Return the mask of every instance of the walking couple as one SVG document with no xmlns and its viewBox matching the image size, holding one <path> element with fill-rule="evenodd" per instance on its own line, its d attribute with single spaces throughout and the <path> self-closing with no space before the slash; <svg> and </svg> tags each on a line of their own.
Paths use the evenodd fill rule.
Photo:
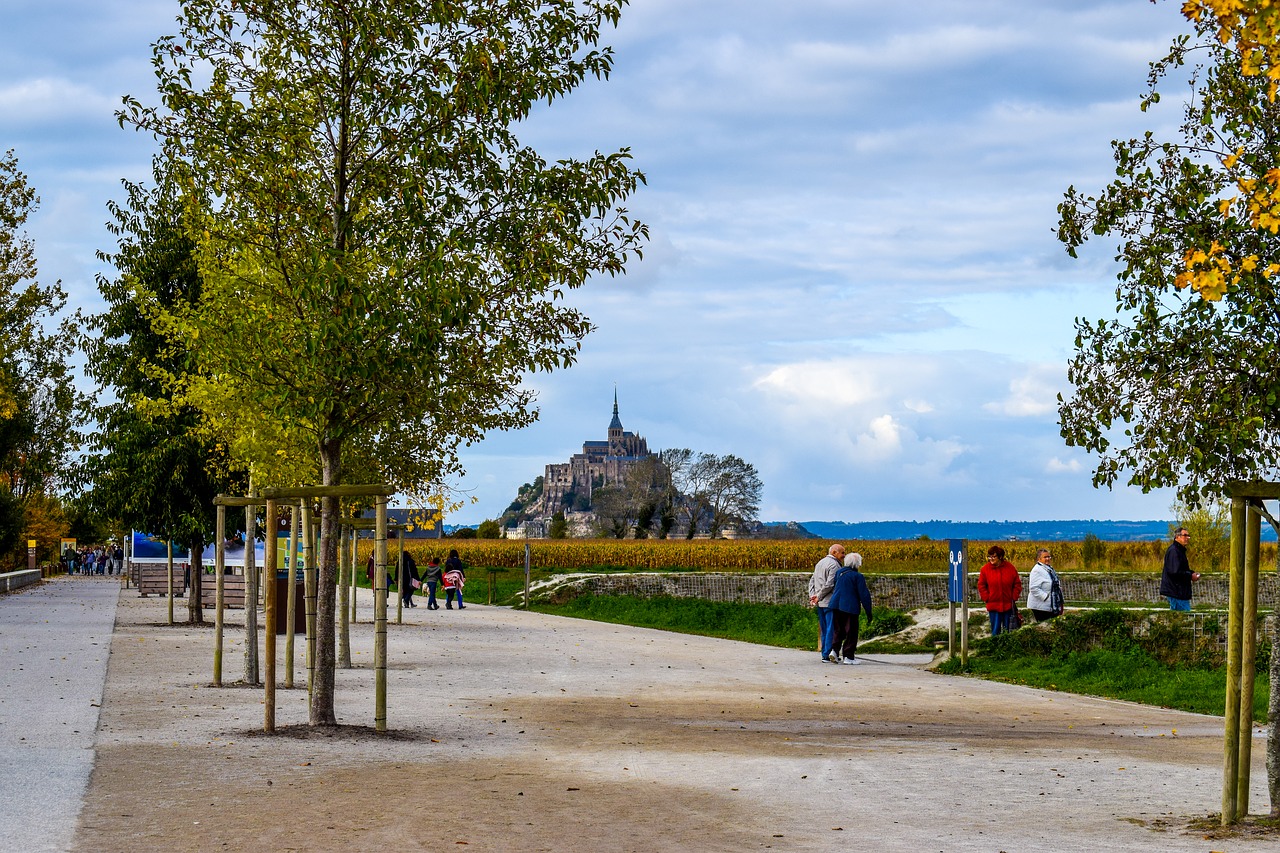
<svg viewBox="0 0 1280 853">
<path fill-rule="evenodd" d="M 821 638 L 821 654 L 824 661 L 854 665 L 860 663 L 855 654 L 859 633 L 859 615 L 865 613 L 870 623 L 872 609 L 871 596 L 865 579 L 859 570 L 862 564 L 862 556 L 856 553 L 847 553 L 843 545 L 835 544 L 829 548 L 828 555 L 818 562 L 809 583 L 809 604 L 816 608 Z"/>
</svg>

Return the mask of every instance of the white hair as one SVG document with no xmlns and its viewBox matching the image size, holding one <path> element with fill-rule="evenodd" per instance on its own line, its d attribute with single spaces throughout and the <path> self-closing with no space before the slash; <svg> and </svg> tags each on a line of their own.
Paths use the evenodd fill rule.
<svg viewBox="0 0 1280 853">
<path fill-rule="evenodd" d="M 843 565 L 846 567 L 861 568 L 863 561 L 863 559 L 861 555 L 857 553 L 848 553 L 844 559 Z"/>
</svg>

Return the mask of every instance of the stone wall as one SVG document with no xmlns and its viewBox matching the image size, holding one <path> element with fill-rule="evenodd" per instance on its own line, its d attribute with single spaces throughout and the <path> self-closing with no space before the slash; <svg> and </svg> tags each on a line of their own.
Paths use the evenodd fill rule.
<svg viewBox="0 0 1280 853">
<path fill-rule="evenodd" d="M 569 598 L 582 593 L 631 595 L 641 597 L 670 596 L 722 601 L 780 604 L 807 604 L 808 573 L 745 574 L 688 572 L 676 573 L 579 574 L 556 576 L 531 591 L 535 598 Z M 1060 576 L 1068 604 L 1084 604 L 1113 602 L 1165 604 L 1158 594 L 1160 573 L 1065 573 Z M 867 574 L 866 578 L 875 604 L 899 610 L 947 606 L 947 576 L 943 574 Z M 1226 607 L 1229 593 L 1227 575 L 1204 575 L 1195 586 L 1196 597 L 1192 603 Z M 1268 610 L 1280 606 L 1280 577 L 1270 571 L 1259 578 L 1259 606 Z M 982 603 L 976 592 L 977 574 L 970 574 L 970 606 L 981 609 Z"/>
</svg>

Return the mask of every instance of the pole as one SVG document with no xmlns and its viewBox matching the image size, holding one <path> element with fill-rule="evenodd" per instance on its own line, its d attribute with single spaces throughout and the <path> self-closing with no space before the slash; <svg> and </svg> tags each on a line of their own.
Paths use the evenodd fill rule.
<svg viewBox="0 0 1280 853">
<path fill-rule="evenodd" d="M 347 547 L 348 528 L 340 525 L 338 532 L 338 555 L 339 559 L 338 602 L 337 608 L 339 617 L 338 636 L 338 667 L 345 669 L 351 669 L 349 598 L 353 595 L 350 586 L 350 579 L 354 572 L 354 560 Z"/>
<path fill-rule="evenodd" d="M 308 704 L 309 712 L 313 693 L 315 668 L 316 632 L 318 554 L 316 532 L 311 500 L 302 505 L 302 515 L 303 523 L 301 534 L 304 538 L 305 548 L 305 559 L 303 563 L 304 578 L 306 633 L 306 653 Z"/>
<path fill-rule="evenodd" d="M 387 521 L 386 516 L 387 498 L 378 495 L 375 506 L 375 537 L 374 617 L 375 635 L 374 657 L 375 673 L 375 731 L 382 732 L 387 731 L 386 708 L 387 608 Z"/>
<path fill-rule="evenodd" d="M 948 654 L 949 658 L 954 659 L 955 655 L 956 620 L 957 610 L 955 602 L 949 602 L 948 637 Z"/>
<path fill-rule="evenodd" d="M 358 560 L 358 532 L 353 526 L 350 531 L 350 556 L 352 569 L 350 580 L 351 591 L 350 602 L 350 623 L 357 623 L 357 609 L 358 589 L 357 582 Z"/>
<path fill-rule="evenodd" d="M 524 608 L 527 612 L 529 608 L 530 590 L 530 577 L 531 553 L 530 544 L 526 541 L 524 551 L 524 573 L 525 577 L 524 592 Z"/>
<path fill-rule="evenodd" d="M 216 687 L 222 687 L 223 632 L 224 634 L 224 592 L 225 582 L 224 577 L 225 555 L 225 507 L 219 504 L 216 508 L 215 537 L 215 571 L 216 575 L 215 586 L 215 645 L 213 675 L 213 682 Z"/>
<path fill-rule="evenodd" d="M 244 563 L 245 585 L 245 649 L 244 682 L 249 685 L 259 684 L 258 627 L 258 605 L 260 592 L 259 575 L 256 563 L 256 507 L 248 504 L 245 508 L 245 554 Z M 255 495 L 251 477 L 249 496 Z"/>
<path fill-rule="evenodd" d="M 1257 592 L 1260 557 L 1260 537 L 1261 515 L 1257 508 L 1249 506 L 1247 517 L 1244 570 L 1242 591 L 1240 711 L 1237 780 L 1237 816 L 1246 817 L 1249 812 L 1249 795 L 1253 725 L 1253 710 L 1257 632 Z"/>
<path fill-rule="evenodd" d="M 285 671 L 284 685 L 288 690 L 294 687 L 295 635 L 296 613 L 296 576 L 299 554 L 298 530 L 301 524 L 301 504 L 296 504 L 289 507 L 290 519 L 290 539 L 285 561 L 288 574 L 288 582 L 286 588 L 286 614 L 285 657 L 284 661 Z"/>
<path fill-rule="evenodd" d="M 967 666 L 969 639 L 968 575 L 967 570 L 962 577 L 963 592 L 961 604 L 961 635 L 960 640 L 962 669 Z"/>
<path fill-rule="evenodd" d="M 266 503 L 265 540 L 265 627 L 264 652 L 265 662 L 264 684 L 264 731 L 270 733 L 275 731 L 276 690 L 275 678 L 276 660 L 276 594 L 278 525 L 277 520 L 278 505 L 276 499 L 268 499 Z"/>
<path fill-rule="evenodd" d="M 167 573 L 168 625 L 174 625 L 174 608 L 173 604 L 174 592 L 174 578 L 173 555 L 172 541 L 168 540 L 166 544 L 167 550 Z"/>
<path fill-rule="evenodd" d="M 1238 792 L 1241 652 L 1243 605 L 1243 579 L 1246 545 L 1246 507 L 1244 498 L 1233 497 L 1231 511 L 1232 518 L 1229 587 L 1227 661 L 1227 671 L 1224 722 L 1224 761 L 1221 823 L 1225 826 L 1236 823 L 1238 819 Z"/>
</svg>

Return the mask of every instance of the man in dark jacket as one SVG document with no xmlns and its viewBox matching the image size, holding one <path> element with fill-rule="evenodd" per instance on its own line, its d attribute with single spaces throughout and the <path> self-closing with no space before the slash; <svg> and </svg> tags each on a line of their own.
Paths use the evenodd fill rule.
<svg viewBox="0 0 1280 853">
<path fill-rule="evenodd" d="M 421 582 L 415 560 L 407 550 L 401 554 L 400 577 L 400 591 L 404 607 L 417 607 L 412 599 L 415 587 L 414 581 Z"/>
<path fill-rule="evenodd" d="M 1192 583 L 1200 578 L 1200 573 L 1190 571 L 1186 548 L 1190 535 L 1185 527 L 1180 527 L 1175 531 L 1174 540 L 1166 551 L 1159 594 L 1167 598 L 1172 611 L 1187 611 L 1191 610 Z"/>
<path fill-rule="evenodd" d="M 859 617 L 861 612 L 865 612 L 870 622 L 872 610 L 871 598 L 865 578 L 858 570 L 863 562 L 860 554 L 852 553 L 844 557 L 843 567 L 836 572 L 829 606 L 833 616 L 833 652 L 840 657 L 842 663 L 851 665 L 861 663 L 854 657 L 859 635 Z"/>
</svg>

